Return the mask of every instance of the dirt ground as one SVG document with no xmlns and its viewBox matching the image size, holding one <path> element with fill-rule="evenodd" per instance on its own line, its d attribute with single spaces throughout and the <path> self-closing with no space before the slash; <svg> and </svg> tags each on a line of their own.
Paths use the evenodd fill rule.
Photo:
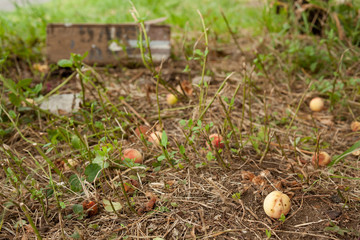
<svg viewBox="0 0 360 240">
<path fill-rule="evenodd" d="M 203 125 L 213 123 L 210 133 L 219 133 L 225 137 L 232 131 L 225 110 L 229 105 L 224 98 L 231 99 L 239 86 L 232 111 L 228 115 L 239 132 L 228 137 L 224 151 L 213 156 L 224 161 L 225 166 L 213 159 L 207 159 L 209 151 L 206 146 L 206 133 L 202 130 L 195 135 L 193 146 L 187 143 L 185 136 L 189 131 L 179 124 L 180 120 L 196 119 L 200 115 L 198 105 L 199 89 L 194 85 L 192 95 L 184 97 L 174 106 L 168 106 L 165 99 L 167 91 L 159 85 L 159 95 L 162 123 L 169 140 L 168 152 L 178 151 L 177 144 L 184 144 L 189 162 L 181 160 L 182 167 L 172 168 L 163 160 L 161 169 L 156 171 L 157 157 L 163 153 L 160 148 L 145 145 L 132 133 L 137 124 L 143 124 L 143 118 L 155 129 L 160 129 L 156 96 L 156 83 L 147 69 L 140 67 L 95 68 L 103 82 L 98 83 L 107 88 L 106 94 L 119 111 L 133 114 L 117 121 L 130 121 L 123 130 L 109 133 L 111 137 L 116 138 L 123 146 L 141 150 L 144 155 L 144 168 L 128 169 L 111 165 L 96 183 L 85 183 L 86 193 L 74 193 L 66 190 L 61 197 L 66 204 L 65 208 L 59 211 L 53 198 L 47 199 L 48 223 L 44 221 L 39 203 L 31 198 L 29 192 L 23 191 L 19 197 L 1 172 L 1 205 L 8 201 L 5 197 L 25 202 L 44 239 L 62 239 L 61 228 L 68 237 L 77 232 L 79 239 L 267 239 L 266 231 L 271 232 L 271 239 L 360 239 L 360 191 L 359 180 L 331 177 L 336 175 L 359 178 L 359 156 L 350 155 L 332 167 L 315 167 L 310 162 L 317 143 L 332 156 L 341 154 L 359 139 L 359 134 L 352 132 L 349 126 L 353 119 L 347 108 L 339 105 L 332 111 L 327 100 L 324 112 L 312 113 L 308 106 L 310 100 L 317 95 L 309 91 L 304 76 L 288 76 L 280 71 L 269 72 L 268 77 L 254 73 L 251 62 L 255 56 L 241 54 L 236 48 L 227 46 L 212 46 L 207 65 L 212 74 L 205 105 L 214 100 L 202 120 Z M 190 62 L 191 74 L 182 72 L 187 63 L 184 59 L 174 60 L 170 59 L 163 65 L 162 74 L 168 85 L 176 87 L 180 83 L 201 75 L 201 65 L 196 62 Z M 14 205 L 5 213 L 0 239 L 34 239 L 34 230 L 27 224 L 15 229 L 14 224 L 20 219 L 27 220 Z M 283 191 L 291 198 L 291 210 L 283 221 L 269 218 L 262 209 L 265 196 L 275 190 Z M 61 125 L 62 121 L 48 116 L 34 117 L 33 123 L 18 125 L 23 134 L 35 141 L 45 143 L 47 131 Z M 2 141 L 21 157 L 26 157 L 25 169 L 38 169 L 29 155 L 29 151 L 40 163 L 45 161 L 30 143 L 25 142 L 16 131 Z M 85 198 L 99 202 L 99 213 L 79 220 L 73 213 L 72 205 L 82 203 Z M 119 173 L 124 180 L 136 184 L 135 191 L 128 191 L 134 209 L 139 215 L 131 212 L 119 185 Z M 79 155 L 66 144 L 60 142 L 58 148 L 61 154 L 49 156 L 54 162 L 59 162 Z M 58 85 L 68 73 L 63 70 L 50 75 L 46 84 L 50 89 Z M 124 205 L 117 215 L 106 210 L 102 199 L 110 199 Z M 82 177 L 88 162 L 78 156 L 80 162 L 76 169 L 64 170 L 64 175 L 68 177 L 75 172 Z M 81 85 L 75 78 L 59 91 L 65 93 L 81 91 Z M 92 86 L 86 85 L 86 99 L 101 101 Z M 32 175 L 44 189 L 47 185 L 46 178 L 39 171 Z M 354 116 L 360 116 L 359 106 L 355 99 L 351 109 Z M 77 128 L 81 135 L 90 134 L 86 126 L 79 124 Z M 214 97 L 227 75 L 233 72 L 223 89 Z M 120 159 L 119 150 L 111 152 L 111 160 Z M 99 139 L 87 138 L 90 147 L 99 143 Z M 109 128 L 118 126 L 113 117 Z M 267 142 L 262 139 L 267 132 L 271 139 Z M 180 153 L 175 153 L 175 159 L 181 159 Z M 296 137 L 301 139 L 295 148 Z M 104 116 L 99 111 L 98 120 Z M 156 204 L 149 206 L 149 199 Z M 54 178 L 57 182 L 60 178 L 54 174 Z M 30 111 L 22 114 L 35 115 Z M 248 76 L 248 81 L 244 82 L 244 76 Z M 74 117 L 81 120 L 81 114 Z M 122 96 L 126 103 L 118 99 Z"/>
</svg>

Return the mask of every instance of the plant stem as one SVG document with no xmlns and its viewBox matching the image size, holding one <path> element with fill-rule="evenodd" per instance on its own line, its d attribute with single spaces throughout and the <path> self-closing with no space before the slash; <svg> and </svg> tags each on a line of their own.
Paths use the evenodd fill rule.
<svg viewBox="0 0 360 240">
<path fill-rule="evenodd" d="M 32 219 L 32 218 L 26 208 L 24 204 L 25 203 L 20 203 L 20 207 L 24 213 L 29 222 L 29 223 L 34 231 L 34 232 L 36 235 L 38 239 L 38 240 L 42 240 L 42 238 L 37 228 Z"/>
</svg>

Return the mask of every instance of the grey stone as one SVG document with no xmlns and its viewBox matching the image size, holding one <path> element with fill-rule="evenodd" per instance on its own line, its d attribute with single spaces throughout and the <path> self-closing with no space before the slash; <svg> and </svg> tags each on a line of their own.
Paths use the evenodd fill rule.
<svg viewBox="0 0 360 240">
<path fill-rule="evenodd" d="M 80 94 L 76 93 L 78 94 L 65 94 L 53 95 L 43 101 L 40 105 L 41 109 L 50 111 L 50 112 L 58 115 L 67 114 L 78 111 L 80 107 L 80 103 L 83 101 L 79 98 Z"/>
</svg>

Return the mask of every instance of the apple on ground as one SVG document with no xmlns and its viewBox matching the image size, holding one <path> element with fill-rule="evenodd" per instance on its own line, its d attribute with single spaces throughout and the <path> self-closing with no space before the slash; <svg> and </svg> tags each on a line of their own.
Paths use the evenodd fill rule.
<svg viewBox="0 0 360 240">
<path fill-rule="evenodd" d="M 264 210 L 267 215 L 272 218 L 278 219 L 280 218 L 282 214 L 287 215 L 290 210 L 291 204 L 290 198 L 285 194 L 279 191 L 274 191 L 269 194 L 266 197 L 263 204 Z"/>
<path fill-rule="evenodd" d="M 218 134 L 211 134 L 209 137 L 210 140 L 213 147 L 213 148 L 218 149 L 223 149 L 225 148 L 225 144 L 224 144 L 222 136 Z M 208 143 L 207 141 L 206 144 L 209 150 L 210 148 L 211 150 L 211 148 Z"/>
<path fill-rule="evenodd" d="M 122 160 L 124 160 L 126 158 L 133 160 L 136 164 L 137 163 L 141 164 L 143 161 L 143 157 L 141 153 L 138 150 L 130 148 L 128 149 L 123 150 L 123 155 L 121 159 Z"/>
</svg>

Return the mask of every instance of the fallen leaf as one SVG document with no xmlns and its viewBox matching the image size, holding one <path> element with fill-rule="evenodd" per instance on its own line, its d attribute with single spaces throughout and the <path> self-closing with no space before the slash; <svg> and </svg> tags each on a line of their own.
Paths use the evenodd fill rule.
<svg viewBox="0 0 360 240">
<path fill-rule="evenodd" d="M 251 172 L 247 171 L 242 171 L 241 174 L 242 179 L 244 180 L 248 180 L 252 181 L 252 180 L 255 176 L 255 174 Z"/>
<path fill-rule="evenodd" d="M 124 186 L 125 192 L 132 193 L 135 191 L 136 190 L 134 189 L 139 187 L 139 182 L 135 180 L 131 179 L 130 181 L 124 183 Z"/>
<path fill-rule="evenodd" d="M 103 205 L 105 210 L 109 212 L 113 212 L 115 211 L 113 210 L 118 211 L 122 209 L 122 207 L 121 203 L 112 201 L 110 204 L 110 201 L 109 200 L 103 199 Z M 112 203 L 113 207 L 112 209 L 111 203 Z"/>
<path fill-rule="evenodd" d="M 26 225 L 25 226 L 26 232 L 29 233 L 34 233 L 34 231 L 30 224 Z"/>
<path fill-rule="evenodd" d="M 146 204 L 145 206 L 146 210 L 147 211 L 151 211 L 154 207 L 157 199 L 155 198 L 157 197 L 152 197 Z"/>
<path fill-rule="evenodd" d="M 139 211 L 137 211 L 139 215 L 144 214 L 142 213 L 147 212 L 153 210 L 155 206 L 156 200 L 157 202 L 157 198 L 154 194 L 147 192 L 145 195 L 148 197 L 150 197 L 149 201 L 142 207 L 137 210 Z"/>
<path fill-rule="evenodd" d="M 265 185 L 265 179 L 263 177 L 259 176 L 256 176 L 251 180 L 253 184 L 261 186 Z"/>
<path fill-rule="evenodd" d="M 264 171 L 260 172 L 259 176 L 260 174 L 260 176 L 269 178 L 272 177 L 271 172 L 268 170 L 262 170 Z"/>
<path fill-rule="evenodd" d="M 279 190 L 282 190 L 283 188 L 282 182 L 280 181 L 276 181 L 274 184 L 275 188 Z"/>
<path fill-rule="evenodd" d="M 178 91 L 183 93 L 187 95 L 187 96 L 191 96 L 193 92 L 193 90 L 192 86 L 190 82 L 186 80 L 182 80 L 184 81 L 181 81 L 179 86 L 177 88 Z"/>
</svg>

